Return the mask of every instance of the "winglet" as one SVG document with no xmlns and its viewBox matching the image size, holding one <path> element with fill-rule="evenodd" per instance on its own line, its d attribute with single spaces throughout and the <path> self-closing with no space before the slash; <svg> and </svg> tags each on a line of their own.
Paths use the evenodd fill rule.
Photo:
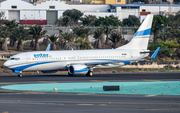
<svg viewBox="0 0 180 113">
<path fill-rule="evenodd" d="M 50 51 L 50 47 L 51 45 L 50 43 L 47 47 L 46 51 Z"/>
<path fill-rule="evenodd" d="M 160 48 L 161 47 L 158 47 L 151 57 L 152 58 L 147 59 L 150 60 L 155 59 L 155 57 L 156 57 L 158 52 Z"/>
</svg>

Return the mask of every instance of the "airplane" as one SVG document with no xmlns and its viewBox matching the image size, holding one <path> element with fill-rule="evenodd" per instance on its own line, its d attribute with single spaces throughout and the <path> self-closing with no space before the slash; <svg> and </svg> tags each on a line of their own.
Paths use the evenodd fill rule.
<svg viewBox="0 0 180 113">
<path fill-rule="evenodd" d="M 104 68 L 112 68 L 126 65 L 130 64 L 134 62 L 149 60 L 151 60 L 155 58 L 160 48 L 160 47 L 157 48 L 153 55 L 149 59 L 145 59 L 145 57 L 147 57 L 151 51 L 147 49 L 149 39 L 150 35 L 153 17 L 153 14 L 149 14 L 143 22 L 129 43 L 123 46 L 119 47 L 115 49 L 110 49 L 88 50 L 72 50 L 50 51 L 50 43 L 48 46 L 46 50 L 47 51 L 40 51 L 28 52 L 20 53 L 11 57 L 9 60 L 4 63 L 4 66 L 12 70 L 13 72 L 18 73 L 18 77 L 22 77 L 22 72 L 25 71 L 35 71 L 43 73 L 51 73 L 64 70 L 68 71 L 68 76 L 73 76 L 77 74 L 83 74 L 87 76 L 93 76 L 93 69 Z"/>
</svg>

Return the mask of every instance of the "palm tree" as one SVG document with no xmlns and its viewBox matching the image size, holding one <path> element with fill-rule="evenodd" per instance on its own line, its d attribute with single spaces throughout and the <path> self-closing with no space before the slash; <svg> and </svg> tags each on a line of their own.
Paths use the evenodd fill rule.
<svg viewBox="0 0 180 113">
<path fill-rule="evenodd" d="M 106 39 L 105 44 L 108 44 L 109 42 L 109 35 L 112 30 L 113 29 L 108 26 L 103 26 L 104 32 L 106 35 Z"/>
<path fill-rule="evenodd" d="M 6 26 L 8 30 L 9 34 L 10 38 L 9 36 L 10 40 L 10 45 L 15 47 L 17 44 L 16 43 L 17 39 L 12 35 L 14 35 L 13 32 L 16 28 L 17 30 L 18 24 L 15 20 L 11 20 L 13 21 L 5 21 L 4 23 Z"/>
<path fill-rule="evenodd" d="M 55 35 L 51 35 L 49 36 L 48 37 L 52 43 L 51 48 L 52 50 L 56 50 L 56 44 L 55 44 L 57 39 L 60 37 Z"/>
<path fill-rule="evenodd" d="M 79 45 L 80 49 L 84 49 L 82 50 L 87 49 L 92 49 L 90 43 L 89 43 L 82 38 L 78 38 L 75 42 L 76 43 Z"/>
<path fill-rule="evenodd" d="M 115 29 L 111 31 L 109 40 L 113 43 L 112 47 L 115 48 L 116 48 L 117 44 L 120 40 L 122 38 L 122 34 L 121 30 L 117 29 Z"/>
<path fill-rule="evenodd" d="M 25 27 L 21 26 L 16 30 L 18 31 L 16 31 L 18 35 L 17 34 L 17 39 L 18 43 L 17 48 L 18 51 L 23 51 L 23 41 L 28 39 L 29 37 L 29 35 L 28 30 L 27 30 L 23 28 Z"/>
<path fill-rule="evenodd" d="M 67 46 L 66 45 L 66 43 L 71 43 L 69 42 L 73 41 L 74 34 L 69 33 L 71 34 L 68 33 L 63 34 L 61 35 L 64 41 L 63 47 Z"/>
<path fill-rule="evenodd" d="M 29 31 L 30 37 L 34 39 L 35 41 L 35 48 L 33 49 L 38 50 L 39 50 L 39 39 L 43 37 L 43 35 L 45 35 L 47 31 L 46 30 L 42 30 L 42 27 L 40 26 L 35 25 L 35 26 L 30 27 Z"/>
<path fill-rule="evenodd" d="M 103 33 L 103 29 L 99 28 L 94 32 L 94 38 L 96 39 L 95 43 L 95 47 L 100 49 L 101 47 L 101 37 Z"/>
<path fill-rule="evenodd" d="M 9 35 L 8 30 L 6 27 L 4 27 L 0 29 L 0 36 L 2 45 L 1 49 L 4 51 L 7 51 L 8 50 L 7 43 L 7 39 Z"/>
<path fill-rule="evenodd" d="M 81 26 L 82 27 L 77 27 L 73 28 L 73 33 L 78 37 L 75 39 L 81 38 L 85 39 L 86 38 L 88 38 L 89 33 L 90 29 L 89 28 L 85 28 Z M 87 40 L 88 39 L 86 39 L 86 40 Z"/>
<path fill-rule="evenodd" d="M 19 34 L 18 29 L 18 28 L 15 29 L 13 29 L 10 35 L 10 42 L 11 40 L 10 44 L 11 46 L 16 47 L 17 47 L 17 43 L 16 43 L 18 39 L 17 37 L 19 36 L 18 32 Z"/>
</svg>

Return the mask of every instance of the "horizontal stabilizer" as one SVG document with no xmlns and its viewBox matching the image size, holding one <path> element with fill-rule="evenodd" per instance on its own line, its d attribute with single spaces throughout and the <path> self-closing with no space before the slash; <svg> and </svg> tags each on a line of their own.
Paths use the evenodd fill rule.
<svg viewBox="0 0 180 113">
<path fill-rule="evenodd" d="M 156 51 L 157 50 L 152 50 L 150 51 L 146 51 L 140 52 L 141 54 L 152 53 Z M 162 49 L 158 51 L 164 51 L 173 50 L 177 48 L 172 48 L 170 49 Z"/>
<path fill-rule="evenodd" d="M 155 59 L 155 57 L 156 57 L 158 52 L 160 48 L 161 47 L 158 47 L 151 57 L 152 58 L 147 59 L 150 60 Z"/>
<path fill-rule="evenodd" d="M 46 51 L 50 51 L 50 48 L 51 44 L 49 44 L 46 50 Z"/>
</svg>

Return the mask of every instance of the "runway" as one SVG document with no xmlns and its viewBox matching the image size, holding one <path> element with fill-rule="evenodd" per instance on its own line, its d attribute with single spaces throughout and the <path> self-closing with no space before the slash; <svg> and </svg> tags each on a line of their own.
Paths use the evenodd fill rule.
<svg viewBox="0 0 180 113">
<path fill-rule="evenodd" d="M 0 113 L 33 113 L 31 112 L 38 113 L 69 113 L 73 112 L 74 113 L 82 113 L 86 112 L 89 113 L 93 112 L 98 113 L 108 113 L 110 112 L 117 113 L 121 112 L 126 113 L 145 113 L 143 112 L 151 113 L 153 112 L 158 113 L 164 112 L 163 113 L 180 113 L 180 95 L 175 96 L 169 95 L 138 95 L 116 94 L 106 94 L 84 93 L 74 93 L 52 92 L 45 92 L 39 91 L 41 92 L 31 91 L 24 91 L 10 90 L 0 89 Z M 25 75 L 21 78 L 18 78 L 17 75 L 0 75 L 0 87 L 8 85 L 22 84 L 57 83 L 71 83 L 76 82 L 80 83 L 87 82 L 94 82 L 92 83 L 101 82 L 139 82 L 152 81 L 156 82 L 163 81 L 176 81 L 176 82 L 180 81 L 180 73 L 121 73 L 119 74 L 96 74 L 92 77 L 86 77 L 81 75 L 81 76 L 70 77 L 66 75 L 55 75 L 57 74 L 43 75 L 38 74 L 36 75 Z"/>
</svg>

